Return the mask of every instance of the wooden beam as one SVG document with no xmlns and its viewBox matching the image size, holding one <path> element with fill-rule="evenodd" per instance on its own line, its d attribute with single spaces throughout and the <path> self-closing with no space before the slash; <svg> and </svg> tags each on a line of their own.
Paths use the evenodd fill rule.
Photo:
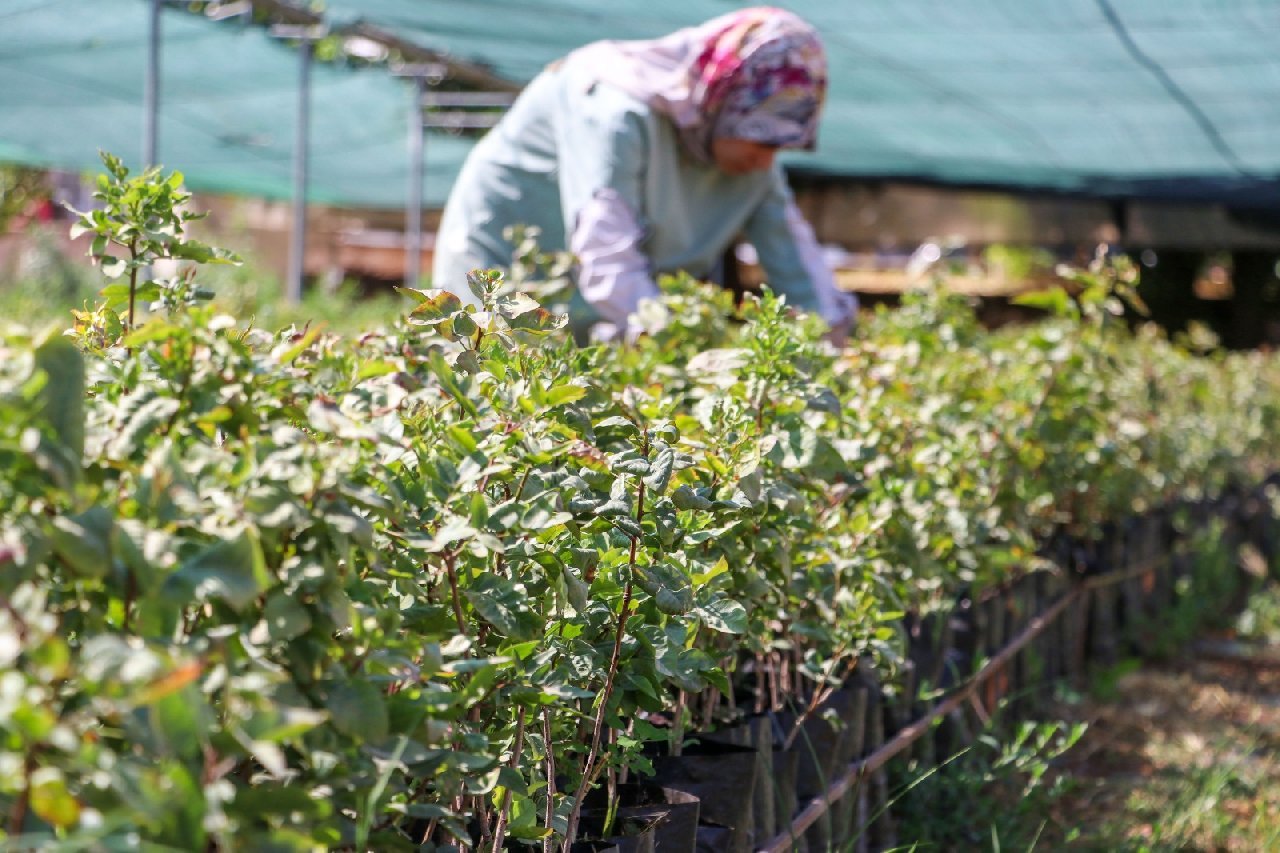
<svg viewBox="0 0 1280 853">
<path fill-rule="evenodd" d="M 415 63 L 439 63 L 445 65 L 451 77 L 468 86 L 502 92 L 518 92 L 523 88 L 523 84 L 504 78 L 480 65 L 459 60 L 439 51 L 424 47 L 365 21 L 358 21 L 353 24 L 335 29 L 336 33 L 359 36 L 381 44 L 400 53 L 405 61 Z"/>
</svg>

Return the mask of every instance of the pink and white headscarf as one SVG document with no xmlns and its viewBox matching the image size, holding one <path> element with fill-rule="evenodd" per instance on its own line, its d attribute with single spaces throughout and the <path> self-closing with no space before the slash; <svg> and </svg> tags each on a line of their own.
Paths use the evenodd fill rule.
<svg viewBox="0 0 1280 853">
<path fill-rule="evenodd" d="M 576 51 L 575 57 L 590 63 L 598 81 L 608 82 L 641 99 L 673 121 L 688 152 L 702 163 L 711 162 L 710 140 L 719 137 L 741 138 L 776 146 L 812 150 L 816 144 L 817 126 L 827 82 L 826 57 L 816 31 L 793 13 L 773 7 L 756 7 L 740 10 L 653 40 L 595 42 Z"/>
</svg>

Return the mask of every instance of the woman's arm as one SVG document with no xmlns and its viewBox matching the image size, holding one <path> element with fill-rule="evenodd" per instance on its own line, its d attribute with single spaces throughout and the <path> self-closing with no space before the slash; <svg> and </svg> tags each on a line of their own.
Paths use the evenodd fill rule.
<svg viewBox="0 0 1280 853">
<path fill-rule="evenodd" d="M 616 189 L 610 187 L 597 190 L 579 213 L 575 225 L 569 235 L 569 247 L 578 260 L 579 266 L 577 285 L 585 301 L 605 320 L 622 330 L 642 299 L 656 297 L 659 291 L 650 272 L 649 263 L 639 246 L 643 232 L 630 206 Z"/>
<path fill-rule="evenodd" d="M 847 331 L 852 324 L 857 310 L 857 301 L 853 294 L 839 291 L 813 232 L 796 205 L 780 168 L 775 168 L 775 179 L 772 189 L 758 208 L 750 216 L 744 228 L 744 236 L 757 252 L 770 288 L 786 297 L 789 305 L 818 313 L 833 330 Z"/>
<path fill-rule="evenodd" d="M 644 208 L 642 195 L 649 140 L 644 117 L 633 98 L 599 83 L 567 105 L 557 124 L 559 179 L 568 246 L 578 260 L 577 286 L 585 301 L 604 319 L 621 332 L 642 299 L 658 296 L 648 258 L 641 249 L 645 230 L 640 218 Z"/>
</svg>

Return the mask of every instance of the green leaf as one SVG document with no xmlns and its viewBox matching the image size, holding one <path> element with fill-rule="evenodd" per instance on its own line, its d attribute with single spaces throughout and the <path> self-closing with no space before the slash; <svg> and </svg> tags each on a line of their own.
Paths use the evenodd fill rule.
<svg viewBox="0 0 1280 853">
<path fill-rule="evenodd" d="M 542 402 L 544 409 L 578 401 L 587 395 L 587 389 L 581 386 L 566 384 L 553 387 L 544 393 Z"/>
<path fill-rule="evenodd" d="M 419 325 L 434 325 L 450 318 L 464 307 L 461 299 L 450 291 L 438 289 L 424 291 L 402 288 L 396 288 L 403 293 L 409 293 L 419 300 L 419 304 L 410 312 L 409 321 Z"/>
<path fill-rule="evenodd" d="M 712 675 L 719 671 L 714 662 L 705 652 L 695 648 L 684 648 L 674 645 L 668 645 L 666 649 L 656 660 L 658 670 L 684 690 L 695 691 L 703 689 Z"/>
<path fill-rule="evenodd" d="M 164 582 L 165 597 L 199 601 L 214 599 L 222 600 L 236 611 L 244 611 L 270 584 L 261 548 L 256 536 L 246 529 L 233 538 L 221 540 L 188 559 Z"/>
<path fill-rule="evenodd" d="M 652 468 L 651 463 L 636 451 L 628 451 L 610 458 L 610 470 L 635 476 L 646 477 L 651 474 Z"/>
<path fill-rule="evenodd" d="M 55 441 L 65 449 L 78 466 L 84 454 L 85 432 L 84 398 L 85 394 L 85 368 L 83 356 L 70 339 L 62 336 L 48 338 L 35 348 L 35 366 L 49 377 L 40 393 L 40 411 L 51 430 Z"/>
<path fill-rule="evenodd" d="M 333 727 L 343 734 L 363 742 L 377 742 L 386 738 L 389 728 L 389 719 L 384 696 L 373 684 L 365 681 L 351 681 L 338 684 L 330 688 L 325 703 Z"/>
<path fill-rule="evenodd" d="M 104 275 L 109 278 L 118 278 L 123 275 L 127 270 L 129 265 L 128 261 L 122 258 L 110 257 L 104 257 L 101 263 L 101 270 Z"/>
<path fill-rule="evenodd" d="M 127 305 L 132 289 L 128 282 L 118 282 L 108 285 L 100 290 L 98 295 L 102 298 L 107 307 L 116 310 Z"/>
<path fill-rule="evenodd" d="M 1055 316 L 1064 317 L 1073 316 L 1075 312 L 1074 305 L 1066 291 L 1060 287 L 1053 287 L 1047 289 L 1023 293 L 1014 296 L 1011 302 L 1016 305 L 1037 308 L 1048 311 Z"/>
<path fill-rule="evenodd" d="M 641 437 L 641 431 L 633 422 L 622 416 L 611 416 L 593 425 L 597 434 L 606 434 L 628 438 L 637 438 Z"/>
<path fill-rule="evenodd" d="M 664 444 L 650 464 L 650 472 L 643 479 L 646 485 L 655 493 L 655 497 L 665 493 L 674 467 L 675 457 L 674 451 Z"/>
<path fill-rule="evenodd" d="M 681 485 L 671 495 L 672 503 L 680 510 L 710 510 L 714 503 L 709 499 L 699 495 L 689 485 Z"/>
<path fill-rule="evenodd" d="M 524 293 L 517 292 L 500 296 L 495 306 L 498 313 L 503 317 L 509 320 L 529 312 L 535 311 L 541 307 L 538 302 Z"/>
<path fill-rule="evenodd" d="M 440 383 L 442 387 L 463 409 L 468 414 L 475 418 L 478 414 L 478 410 L 470 395 L 460 386 L 453 370 L 438 351 L 433 351 L 427 362 L 428 367 Z"/>
<path fill-rule="evenodd" d="M 711 349 L 700 352 L 689 359 L 685 370 L 691 375 L 717 375 L 726 373 L 735 374 L 751 362 L 751 352 L 745 349 Z"/>
<path fill-rule="evenodd" d="M 404 813 L 410 817 L 429 820 L 450 817 L 454 817 L 455 813 L 441 805 L 428 803 L 409 803 L 404 808 Z"/>
<path fill-rule="evenodd" d="M 678 568 L 664 563 L 658 563 L 651 566 L 636 566 L 636 580 L 640 587 L 653 598 L 659 610 L 670 615 L 679 615 L 689 612 L 693 606 L 693 591 L 688 579 Z"/>
<path fill-rule="evenodd" d="M 430 300 L 436 291 L 432 291 L 409 287 L 404 287 L 396 285 L 392 288 L 399 293 L 411 299 L 417 304 L 421 304 Z"/>
<path fill-rule="evenodd" d="M 277 706 L 259 713 L 254 717 L 249 728 L 254 739 L 258 741 L 281 742 L 294 740 L 327 720 L 328 716 L 325 712 L 310 708 L 282 706 Z"/>
<path fill-rule="evenodd" d="M 535 336 L 544 335 L 564 327 L 568 321 L 568 316 L 563 314 L 558 315 L 550 312 L 543 308 L 539 307 L 508 319 L 508 323 L 511 329 Z"/>
<path fill-rule="evenodd" d="M 311 346 L 320 335 L 324 324 L 315 324 L 310 326 L 297 342 L 277 354 L 278 363 L 285 364 L 291 363 Z"/>
<path fill-rule="evenodd" d="M 453 315 L 447 323 L 449 327 L 448 337 L 452 339 L 463 338 L 469 338 L 476 333 L 478 326 L 470 314 L 464 311 L 459 311 Z M 445 324 L 441 324 L 442 331 Z"/>
<path fill-rule="evenodd" d="M 170 339 L 181 333 L 181 328 L 174 324 L 158 318 L 153 318 L 133 330 L 123 341 L 124 345 L 130 347 L 139 347 L 143 344 Z M 111 287 L 104 289 L 103 294 L 112 288 Z"/>
<path fill-rule="evenodd" d="M 626 517 L 630 516 L 631 510 L 630 503 L 624 498 L 613 498 L 597 506 L 592 511 L 595 516 L 605 518 L 611 518 Z"/>
<path fill-rule="evenodd" d="M 510 529 L 519 523 L 522 510 L 521 505 L 514 501 L 506 501 L 494 507 L 488 514 L 485 524 L 491 531 L 500 532 Z"/>
<path fill-rule="evenodd" d="M 111 511 L 104 507 L 94 507 L 76 516 L 59 516 L 52 519 L 49 537 L 54 551 L 76 575 L 85 577 L 104 578 L 109 573 L 111 564 L 110 546 L 113 518 Z"/>
<path fill-rule="evenodd" d="M 308 514 L 292 493 L 281 487 L 263 485 L 254 488 L 244 495 L 243 506 L 245 516 L 261 529 L 276 529 L 300 526 L 306 522 Z"/>
<path fill-rule="evenodd" d="M 722 633 L 733 634 L 744 634 L 747 629 L 747 614 L 745 609 L 739 602 L 727 599 L 717 599 L 697 608 L 696 613 L 702 622 L 712 629 Z"/>
<path fill-rule="evenodd" d="M 574 568 L 566 568 L 563 573 L 568 598 L 571 605 L 580 613 L 586 611 L 589 601 L 590 586 L 580 577 Z"/>
<path fill-rule="evenodd" d="M 159 299 L 162 291 L 159 284 L 154 281 L 147 281 L 138 284 L 135 291 L 135 302 L 140 304 Z"/>
<path fill-rule="evenodd" d="M 717 666 L 712 665 L 711 667 L 703 670 L 701 674 L 710 685 L 718 690 L 723 694 L 729 694 L 733 689 L 724 671 Z"/>
<path fill-rule="evenodd" d="M 171 243 L 168 247 L 168 254 L 175 258 L 188 260 L 202 264 L 226 264 L 237 265 L 241 263 L 241 259 L 233 253 L 223 249 L 209 246 L 194 240 L 185 240 Z"/>
<path fill-rule="evenodd" d="M 536 803 L 528 797 L 513 793 L 511 803 L 510 819 L 506 830 L 511 837 L 523 840 L 535 840 L 546 837 L 552 830 L 538 827 L 539 811 Z"/>
<path fill-rule="evenodd" d="M 363 517 L 349 508 L 345 507 L 336 507 L 324 513 L 323 518 L 330 529 L 348 537 L 353 541 L 366 548 L 373 548 L 374 528 L 367 518 Z"/>
<path fill-rule="evenodd" d="M 368 379 L 391 374 L 398 372 L 398 367 L 391 361 L 373 359 L 371 360 L 363 361 L 356 373 L 354 379 L 358 383 Z"/>
<path fill-rule="evenodd" d="M 269 637 L 275 642 L 288 641 L 304 634 L 311 628 L 312 620 L 309 611 L 292 596 L 277 591 L 269 597 L 263 611 L 263 617 Z"/>
<path fill-rule="evenodd" d="M 159 427 L 168 421 L 178 409 L 180 404 L 176 399 L 156 396 L 148 400 L 134 410 L 123 428 L 108 444 L 108 454 L 111 458 L 124 459 L 133 455 L 147 439 L 155 436 Z"/>
<path fill-rule="evenodd" d="M 570 547 L 567 555 L 569 564 L 585 575 L 592 574 L 598 566 L 600 561 L 600 551 L 594 548 Z"/>
<path fill-rule="evenodd" d="M 204 698 L 197 687 L 189 683 L 182 688 L 161 697 L 149 705 L 148 714 L 151 724 L 160 743 L 169 754 L 187 759 L 199 755 L 202 736 L 209 721 L 205 719 L 209 710 Z"/>
<path fill-rule="evenodd" d="M 537 636 L 539 620 L 528 608 L 529 598 L 511 581 L 499 575 L 487 573 L 476 578 L 465 591 L 465 595 L 477 612 L 501 634 L 519 640 L 528 640 Z"/>
<path fill-rule="evenodd" d="M 70 793 L 60 770 L 52 767 L 39 767 L 32 772 L 30 780 L 29 803 L 31 810 L 42 820 L 54 827 L 63 828 L 71 827 L 79 821 L 81 809 L 79 803 Z"/>
<path fill-rule="evenodd" d="M 620 515 L 611 519 L 613 524 L 628 536 L 638 538 L 643 537 L 644 533 L 643 527 L 635 519 L 628 515 Z"/>
</svg>

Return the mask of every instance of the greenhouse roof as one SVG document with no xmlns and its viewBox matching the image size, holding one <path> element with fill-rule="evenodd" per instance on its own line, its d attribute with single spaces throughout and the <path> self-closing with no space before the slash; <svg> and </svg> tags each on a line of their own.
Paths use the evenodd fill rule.
<svg viewBox="0 0 1280 853">
<path fill-rule="evenodd" d="M 817 153 L 788 157 L 793 169 L 835 175 L 1072 192 L 1111 197 L 1156 196 L 1225 201 L 1247 207 L 1280 208 L 1280 51 L 1280 2 L 1260 0 L 779 0 L 817 26 L 828 48 L 832 84 Z M 0 89 L 0 157 L 89 167 L 97 146 L 128 153 L 138 147 L 146 3 L 136 0 L 11 0 L 0 14 L 0 72 L 9 84 Z M 217 24 L 175 10 L 166 15 L 160 159 L 187 172 L 191 185 L 287 196 L 297 58 L 261 31 Z M 409 41 L 487 66 L 516 83 L 528 82 L 547 62 L 592 39 L 653 37 L 743 5 L 715 0 L 327 0 L 323 14 L 336 28 L 363 21 Z M 312 199 L 361 205 L 396 206 L 404 200 L 409 89 L 382 69 L 317 68 L 313 123 Z M 440 200 L 468 147 L 462 139 L 434 135 L 428 143 L 428 199 Z"/>
<path fill-rule="evenodd" d="M 99 149 L 111 151 L 135 167 L 140 163 L 144 120 L 143 95 L 148 43 L 148 3 L 137 0 L 1 0 L 0 17 L 0 160 L 71 169 L 100 170 Z M 291 197 L 295 123 L 300 65 L 298 52 L 261 29 L 230 21 L 215 22 L 179 9 L 164 9 L 157 158 L 165 167 L 182 171 L 192 189 L 285 199 Z M 408 126 L 412 103 L 411 88 L 382 67 L 354 68 L 315 62 L 311 71 L 309 198 L 312 202 L 391 208 L 405 204 L 408 175 Z M 427 202 L 441 203 L 471 143 L 454 135 L 431 134 L 427 144 Z"/>
</svg>

